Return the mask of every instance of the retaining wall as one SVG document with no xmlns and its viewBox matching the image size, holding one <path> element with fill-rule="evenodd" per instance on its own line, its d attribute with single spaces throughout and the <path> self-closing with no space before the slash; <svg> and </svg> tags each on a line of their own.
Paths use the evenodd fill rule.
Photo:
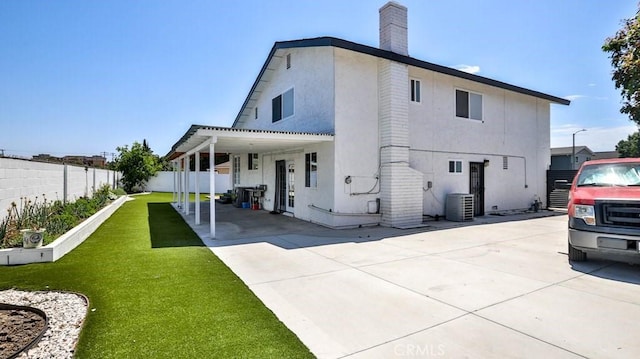
<svg viewBox="0 0 640 359">
<path fill-rule="evenodd" d="M 34 263 L 54 262 L 61 258 L 82 243 L 126 201 L 130 199 L 128 196 L 122 196 L 110 204 L 96 213 L 48 245 L 38 248 L 20 248 L 0 249 L 0 265 L 14 265 Z"/>
</svg>

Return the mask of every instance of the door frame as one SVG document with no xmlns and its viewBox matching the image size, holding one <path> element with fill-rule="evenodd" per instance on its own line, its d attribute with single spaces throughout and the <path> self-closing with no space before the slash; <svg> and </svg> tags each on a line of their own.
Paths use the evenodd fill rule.
<svg viewBox="0 0 640 359">
<path fill-rule="evenodd" d="M 273 210 L 281 213 L 286 210 L 286 188 L 287 190 L 286 181 L 286 160 L 275 160 L 275 191 L 274 206 Z"/>
<path fill-rule="evenodd" d="M 469 193 L 474 195 L 474 199 L 473 203 L 474 209 L 474 216 L 482 216 L 485 214 L 484 209 L 485 203 L 485 198 L 484 194 L 485 190 L 485 171 L 484 162 L 469 162 Z M 477 173 L 477 178 L 475 178 L 475 173 Z"/>
</svg>

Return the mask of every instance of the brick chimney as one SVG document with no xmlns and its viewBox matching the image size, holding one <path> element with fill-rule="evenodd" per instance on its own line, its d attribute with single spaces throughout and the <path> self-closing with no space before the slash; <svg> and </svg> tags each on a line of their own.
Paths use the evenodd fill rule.
<svg viewBox="0 0 640 359">
<path fill-rule="evenodd" d="M 390 1 L 379 9 L 380 18 L 380 48 L 384 50 L 391 51 L 403 55 L 408 56 L 407 16 L 407 8 L 393 1 Z"/>
</svg>

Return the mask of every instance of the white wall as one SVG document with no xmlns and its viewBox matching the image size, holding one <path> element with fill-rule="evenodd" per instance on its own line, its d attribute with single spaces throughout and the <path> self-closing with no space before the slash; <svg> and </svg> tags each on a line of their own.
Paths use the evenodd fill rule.
<svg viewBox="0 0 640 359">
<path fill-rule="evenodd" d="M 291 67 L 287 70 L 285 60 L 278 60 L 277 55 L 273 58 L 275 69 L 273 73 L 265 74 L 264 83 L 260 84 L 262 93 L 257 100 L 256 105 L 258 109 L 258 119 L 254 119 L 254 107 L 251 108 L 249 118 L 236 126 L 240 128 L 265 129 L 279 131 L 333 133 L 333 63 L 332 59 L 333 47 L 311 47 L 309 48 L 278 50 L 278 54 L 284 59 L 287 53 L 291 54 Z M 272 123 L 272 99 L 290 89 L 294 87 L 294 116 Z"/>
<path fill-rule="evenodd" d="M 469 193 L 469 163 L 489 160 L 489 165 L 485 169 L 485 211 L 528 208 L 532 203 L 534 196 L 539 196 L 544 202 L 546 195 L 545 172 L 549 165 L 549 125 L 550 121 L 549 102 L 529 96 L 410 66 L 410 77 L 422 81 L 422 103 L 410 103 L 410 122 L 411 166 L 424 173 L 424 189 L 430 180 L 434 186 L 423 193 L 425 214 L 443 214 L 446 194 L 454 192 Z M 483 97 L 483 121 L 455 117 L 455 89 L 481 93 Z M 448 164 L 449 160 L 463 160 L 463 174 L 448 174 Z M 503 169 L 503 156 L 508 157 L 508 169 Z"/>
<path fill-rule="evenodd" d="M 336 108 L 335 163 L 335 200 L 334 211 L 342 213 L 367 213 L 369 202 L 374 201 L 379 197 L 379 168 L 378 79 L 378 59 L 372 56 L 336 48 L 335 53 Z M 345 180 L 347 176 L 351 176 L 351 184 L 346 184 Z"/>
<path fill-rule="evenodd" d="M 37 162 L 8 158 L 0 158 L 0 211 L 8 209 L 13 201 L 19 205 L 21 196 L 34 200 L 37 195 L 40 200 L 43 195 L 49 200 L 63 200 L 64 188 L 64 165 Z M 96 169 L 90 168 L 85 172 L 84 167 L 67 165 L 67 200 L 72 201 L 79 197 L 84 196 L 87 189 L 90 196 L 95 183 L 96 190 L 106 184 L 113 186 L 114 180 L 114 172 L 103 169 Z M 116 173 L 116 181 L 121 177 Z"/>
<path fill-rule="evenodd" d="M 149 180 L 145 187 L 146 191 L 163 192 L 174 192 L 174 171 L 161 171 L 154 177 Z M 232 188 L 231 183 L 231 174 L 221 174 L 215 173 L 215 193 L 225 193 Z M 210 193 L 209 172 L 200 172 L 199 183 L 200 193 Z M 195 194 L 195 181 L 196 173 L 192 171 L 189 174 L 189 191 Z"/>
</svg>

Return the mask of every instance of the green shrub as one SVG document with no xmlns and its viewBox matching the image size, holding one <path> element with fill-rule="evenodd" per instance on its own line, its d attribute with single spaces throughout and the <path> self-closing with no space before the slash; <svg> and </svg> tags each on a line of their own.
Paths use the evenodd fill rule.
<svg viewBox="0 0 640 359">
<path fill-rule="evenodd" d="M 112 191 L 112 193 L 113 193 L 118 196 L 126 195 L 127 194 L 125 190 L 121 188 L 117 188 Z"/>
<path fill-rule="evenodd" d="M 51 202 L 43 195 L 42 200 L 36 197 L 34 201 L 27 198 L 21 198 L 19 206 L 14 202 L 8 210 L 6 217 L 0 219 L 0 248 L 18 247 L 22 245 L 21 229 L 30 228 L 45 228 L 44 245 L 49 243 L 101 209 L 111 200 L 118 198 L 106 184 L 97 190 L 92 198 L 79 197 L 75 202 L 65 203 L 58 200 Z"/>
</svg>

